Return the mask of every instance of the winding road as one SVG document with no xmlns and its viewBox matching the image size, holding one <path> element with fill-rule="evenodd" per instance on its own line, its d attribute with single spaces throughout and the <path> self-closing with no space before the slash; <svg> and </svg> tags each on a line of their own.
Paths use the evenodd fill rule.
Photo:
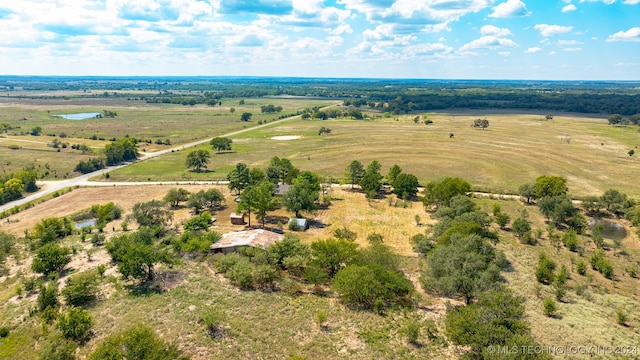
<svg viewBox="0 0 640 360">
<path fill-rule="evenodd" d="M 138 183 L 123 183 L 113 182 L 109 183 L 99 182 L 92 182 L 88 179 L 98 176 L 100 176 L 108 172 L 122 168 L 137 162 L 148 160 L 168 153 L 192 147 L 210 142 L 213 137 L 210 137 L 159 151 L 145 154 L 139 157 L 136 161 L 115 166 L 110 166 L 106 168 L 69 179 L 56 181 L 39 181 L 38 185 L 46 185 L 42 190 L 19 199 L 0 206 L 0 212 L 2 212 L 38 199 L 66 188 L 78 186 L 103 186 L 126 185 L 144 185 L 155 184 L 150 182 Z M 301 115 L 296 115 L 278 120 L 272 122 L 219 135 L 219 137 L 229 137 L 269 126 L 291 120 L 301 117 Z M 337 106 L 340 104 L 334 104 L 322 108 L 322 110 Z M 181 182 L 161 182 L 164 184 L 175 184 Z M 189 184 L 195 182 L 184 182 Z"/>
</svg>

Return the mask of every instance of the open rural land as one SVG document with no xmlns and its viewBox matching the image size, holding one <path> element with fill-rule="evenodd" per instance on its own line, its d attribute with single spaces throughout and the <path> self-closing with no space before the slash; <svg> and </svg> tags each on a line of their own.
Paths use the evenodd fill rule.
<svg viewBox="0 0 640 360">
<path fill-rule="evenodd" d="M 640 182 L 640 82 L 567 82 L 372 80 L 285 78 L 116 78 L 0 77 L 0 359 L 458 359 L 639 358 L 640 337 Z M 16 205 L 28 195 L 35 200 Z"/>
</svg>

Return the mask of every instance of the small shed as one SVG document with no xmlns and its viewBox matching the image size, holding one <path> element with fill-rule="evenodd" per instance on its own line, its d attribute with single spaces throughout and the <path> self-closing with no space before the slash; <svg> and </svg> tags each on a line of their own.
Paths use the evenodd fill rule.
<svg viewBox="0 0 640 360">
<path fill-rule="evenodd" d="M 244 218 L 244 214 L 240 214 L 232 213 L 230 215 L 230 220 L 232 224 L 237 225 L 244 225 L 245 223 Z"/>
<path fill-rule="evenodd" d="M 288 222 L 288 227 L 290 230 L 299 231 L 304 231 L 308 229 L 309 227 L 309 222 L 307 219 L 301 218 L 290 218 Z"/>
<path fill-rule="evenodd" d="M 250 230 L 240 231 L 223 234 L 221 240 L 211 245 L 210 250 L 215 253 L 221 252 L 226 253 L 235 252 L 241 247 L 247 246 L 265 249 L 271 245 L 284 239 L 284 235 L 263 229 L 254 229 Z"/>
</svg>

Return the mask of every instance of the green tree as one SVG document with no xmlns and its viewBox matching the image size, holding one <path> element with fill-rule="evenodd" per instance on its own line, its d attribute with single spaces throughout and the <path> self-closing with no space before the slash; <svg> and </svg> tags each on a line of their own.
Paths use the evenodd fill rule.
<svg viewBox="0 0 640 360">
<path fill-rule="evenodd" d="M 168 192 L 163 199 L 165 202 L 169 203 L 171 207 L 175 208 L 179 207 L 181 202 L 184 202 L 188 200 L 190 193 L 188 190 L 181 188 L 171 188 Z"/>
<path fill-rule="evenodd" d="M 53 272 L 60 272 L 71 260 L 71 250 L 66 247 L 62 247 L 56 243 L 47 243 L 38 249 L 32 263 L 31 267 L 34 272 L 40 273 L 47 275 Z"/>
<path fill-rule="evenodd" d="M 398 197 L 407 198 L 411 198 L 415 197 L 418 191 L 419 182 L 416 176 L 412 174 L 400 173 L 396 178 L 392 185 L 394 192 Z"/>
<path fill-rule="evenodd" d="M 424 286 L 437 291 L 447 296 L 459 295 L 464 297 L 466 304 L 470 303 L 478 294 L 495 286 L 500 276 L 500 268 L 497 263 L 497 257 L 494 248 L 479 236 L 473 235 L 469 236 L 452 236 L 450 244 L 439 245 L 427 255 L 427 268 L 421 279 Z"/>
<path fill-rule="evenodd" d="M 165 203 L 159 200 L 153 200 L 135 204 L 132 209 L 132 216 L 140 226 L 155 226 L 153 225 L 163 226 L 167 225 L 173 218 L 173 213 L 165 207 Z"/>
<path fill-rule="evenodd" d="M 526 233 L 531 231 L 531 226 L 528 220 L 521 216 L 514 220 L 514 221 L 512 225 L 512 229 L 515 235 L 519 238 L 520 238 Z"/>
<path fill-rule="evenodd" d="M 73 306 L 83 306 L 95 300 L 98 292 L 98 281 L 99 277 L 97 272 L 93 271 L 86 271 L 69 277 L 66 281 L 66 284 L 61 293 L 67 304 Z"/>
<path fill-rule="evenodd" d="M 437 208 L 441 206 L 449 206 L 451 199 L 457 195 L 465 195 L 471 191 L 471 185 L 463 179 L 454 177 L 455 178 L 447 177 L 441 180 L 429 182 L 425 187 L 423 194 L 423 201 L 426 207 L 430 207 L 434 206 Z"/>
<path fill-rule="evenodd" d="M 246 122 L 250 121 L 252 117 L 252 113 L 247 112 L 243 112 L 245 113 L 242 113 L 240 120 L 244 122 Z"/>
<path fill-rule="evenodd" d="M 360 180 L 362 179 L 365 174 L 365 169 L 361 162 L 357 161 L 358 160 L 353 160 L 346 168 L 346 174 L 351 182 L 351 186 L 352 190 L 355 184 L 360 184 Z"/>
<path fill-rule="evenodd" d="M 614 189 L 609 189 L 602 195 L 600 199 L 601 203 L 605 206 L 607 210 L 612 212 L 618 214 L 622 213 L 624 209 L 627 202 L 627 195 L 618 191 Z"/>
<path fill-rule="evenodd" d="M 551 197 L 565 195 L 568 191 L 566 184 L 566 179 L 559 176 L 544 176 L 544 175 L 537 178 L 534 187 L 535 194 L 535 198 L 538 199 L 548 196 Z"/>
<path fill-rule="evenodd" d="M 210 158 L 210 153 L 206 150 L 195 150 L 190 152 L 187 156 L 185 163 L 187 167 L 192 168 L 195 172 L 200 172 L 202 168 L 206 168 Z"/>
<path fill-rule="evenodd" d="M 496 224 L 498 224 L 500 228 L 504 230 L 508 225 L 510 221 L 510 218 L 508 214 L 503 213 L 499 212 L 494 216 Z"/>
<path fill-rule="evenodd" d="M 152 280 L 154 276 L 154 267 L 158 262 L 171 264 L 173 260 L 170 254 L 162 247 L 153 243 L 153 231 L 147 228 L 133 233 L 120 235 L 113 238 L 107 245 L 107 250 L 113 261 L 117 263 L 118 269 L 124 279 Z"/>
<path fill-rule="evenodd" d="M 96 349 L 89 357 L 90 360 L 117 359 L 173 360 L 188 360 L 176 346 L 172 344 L 168 344 L 156 335 L 151 328 L 141 325 L 136 325 L 129 328 L 110 335 L 98 345 Z"/>
<path fill-rule="evenodd" d="M 480 128 L 484 130 L 485 128 L 489 127 L 489 121 L 486 119 L 475 119 L 472 126 L 475 128 Z"/>
<path fill-rule="evenodd" d="M 235 167 L 231 172 L 227 174 L 227 181 L 229 181 L 229 187 L 231 191 L 237 191 L 238 194 L 246 188 L 250 183 L 250 171 L 248 166 L 244 163 L 237 163 Z"/>
<path fill-rule="evenodd" d="M 106 145 L 104 150 L 107 163 L 110 166 L 119 164 L 126 161 L 132 161 L 136 159 L 138 155 L 136 144 L 134 139 L 125 137 L 116 141 Z"/>
<path fill-rule="evenodd" d="M 386 181 L 391 184 L 396 180 L 397 176 L 401 174 L 402 170 L 399 165 L 395 164 L 389 169 L 389 170 L 386 176 Z"/>
<path fill-rule="evenodd" d="M 43 219 L 38 223 L 34 227 L 34 236 L 40 239 L 40 243 L 44 244 L 52 242 L 71 234 L 73 229 L 71 222 L 66 218 L 62 218 L 52 217 Z"/>
<path fill-rule="evenodd" d="M 528 184 L 524 184 L 519 187 L 518 194 L 522 197 L 526 199 L 526 203 L 530 205 L 531 201 L 535 198 L 535 185 L 534 185 L 527 183 Z"/>
<path fill-rule="evenodd" d="M 77 347 L 76 343 L 72 340 L 65 339 L 60 334 L 52 333 L 42 346 L 39 355 L 39 360 L 76 360 L 75 351 Z"/>
<path fill-rule="evenodd" d="M 374 197 L 380 191 L 381 181 L 383 177 L 380 173 L 380 169 L 381 167 L 377 160 L 373 160 L 367 167 L 363 176 L 360 181 L 360 185 L 362 189 L 368 197 Z"/>
<path fill-rule="evenodd" d="M 548 257 L 545 253 L 540 253 L 538 261 L 538 265 L 536 269 L 535 274 L 537 281 L 541 283 L 550 284 L 552 283 L 555 277 L 555 270 L 557 266 L 555 262 Z"/>
<path fill-rule="evenodd" d="M 216 138 L 211 139 L 210 144 L 215 151 L 216 149 L 216 153 L 220 153 L 224 151 L 231 151 L 232 143 L 232 139 L 224 137 L 216 137 Z"/>
<path fill-rule="evenodd" d="M 212 217 L 210 213 L 205 211 L 205 212 L 199 214 L 189 219 L 184 225 L 184 229 L 188 231 L 194 231 L 205 230 L 209 228 L 213 222 Z"/>
<path fill-rule="evenodd" d="M 322 240 L 311 243 L 311 248 L 312 258 L 315 265 L 325 270 L 330 277 L 334 276 L 340 268 L 349 263 L 357 256 L 357 244 L 351 241 L 343 240 L 328 239 L 326 240 Z"/>
<path fill-rule="evenodd" d="M 271 182 L 275 184 L 281 183 L 286 184 L 291 184 L 292 182 L 300 173 L 299 169 L 295 168 L 289 159 L 284 158 L 280 158 L 276 156 L 271 159 L 266 171 L 266 175 Z"/>
<path fill-rule="evenodd" d="M 311 172 L 305 171 L 300 174 L 293 182 L 293 184 L 284 195 L 283 202 L 287 210 L 294 212 L 297 218 L 301 217 L 301 212 L 304 211 L 310 212 L 316 210 L 317 208 L 315 201 L 318 197 L 318 193 L 320 189 L 320 184 L 319 177 Z"/>
<path fill-rule="evenodd" d="M 70 307 L 67 312 L 62 314 L 59 316 L 57 326 L 60 330 L 64 338 L 73 340 L 83 343 L 91 336 L 91 329 L 94 322 L 90 312 L 81 308 Z"/>
<path fill-rule="evenodd" d="M 240 197 L 241 201 L 238 205 L 238 211 L 248 210 L 250 216 L 251 211 L 253 210 L 257 219 L 259 219 L 262 223 L 262 227 L 264 228 L 267 213 L 279 207 L 279 201 L 273 196 L 273 185 L 270 181 L 265 181 L 258 185 L 258 186 L 246 188 Z"/>
</svg>

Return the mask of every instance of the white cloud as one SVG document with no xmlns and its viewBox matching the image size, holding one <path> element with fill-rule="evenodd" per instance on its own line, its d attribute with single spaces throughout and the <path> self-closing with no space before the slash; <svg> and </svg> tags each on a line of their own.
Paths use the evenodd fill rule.
<svg viewBox="0 0 640 360">
<path fill-rule="evenodd" d="M 495 26 L 491 25 L 484 25 L 480 30 L 481 34 L 485 36 L 491 35 L 498 36 L 510 36 L 512 32 L 508 29 L 504 28 L 499 28 Z"/>
<path fill-rule="evenodd" d="M 567 33 L 573 30 L 573 27 L 571 26 L 547 25 L 549 24 L 538 24 L 533 27 L 537 30 L 539 30 L 542 36 L 546 37 Z"/>
<path fill-rule="evenodd" d="M 584 50 L 582 48 L 572 47 L 569 47 L 562 49 L 567 52 L 575 52 Z"/>
<path fill-rule="evenodd" d="M 330 33 L 334 35 L 350 34 L 353 33 L 353 29 L 351 28 L 350 24 L 343 24 L 341 25 L 340 25 L 334 29 L 330 30 Z"/>
<path fill-rule="evenodd" d="M 501 18 L 516 17 L 527 16 L 531 14 L 531 12 L 527 10 L 525 3 L 519 0 L 507 0 L 507 1 L 498 5 L 493 8 L 493 13 L 489 15 L 490 17 Z"/>
<path fill-rule="evenodd" d="M 640 27 L 634 27 L 626 31 L 621 31 L 613 34 L 608 37 L 606 41 L 609 42 L 623 41 L 636 42 L 640 42 Z"/>
<path fill-rule="evenodd" d="M 517 43 L 510 39 L 493 36 L 484 36 L 480 38 L 468 43 L 463 45 L 460 49 L 461 53 L 467 51 L 474 49 L 493 49 L 501 47 L 518 47 Z"/>
<path fill-rule="evenodd" d="M 610 5 L 616 2 L 616 0 L 580 0 L 581 3 L 588 2 L 602 2 L 608 5 Z M 631 0 L 634 1 L 638 1 L 636 0 Z"/>
<path fill-rule="evenodd" d="M 568 4 L 562 8 L 562 12 L 570 12 L 578 10 L 576 6 L 572 4 Z"/>
<path fill-rule="evenodd" d="M 579 45 L 584 43 L 574 40 L 558 40 L 557 43 L 557 45 L 562 47 Z"/>
<path fill-rule="evenodd" d="M 631 5 L 635 5 L 640 3 L 640 0 L 625 0 L 624 3 L 624 4 Z"/>
<path fill-rule="evenodd" d="M 526 53 L 535 53 L 540 52 L 543 50 L 539 47 L 530 47 L 532 48 L 528 48 L 525 52 Z"/>
</svg>

